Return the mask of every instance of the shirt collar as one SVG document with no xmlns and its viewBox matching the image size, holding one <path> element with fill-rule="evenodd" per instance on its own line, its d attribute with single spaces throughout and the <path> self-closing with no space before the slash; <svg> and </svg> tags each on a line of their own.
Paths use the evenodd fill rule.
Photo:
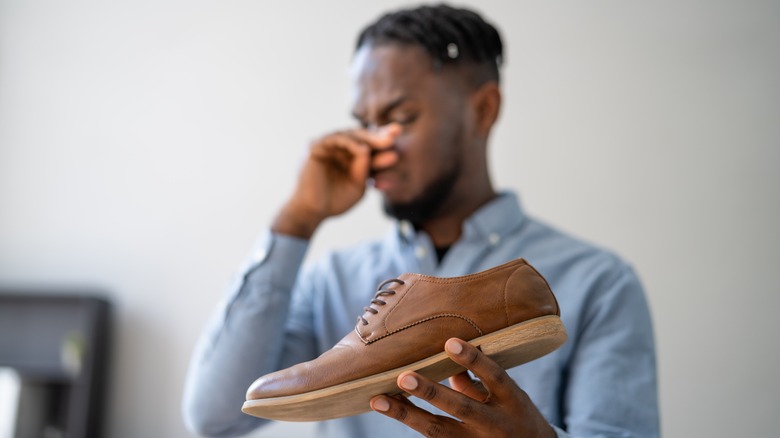
<svg viewBox="0 0 780 438">
<path fill-rule="evenodd" d="M 483 206 L 464 221 L 461 240 L 482 239 L 487 239 L 495 244 L 510 232 L 518 228 L 524 220 L 524 215 L 518 195 L 511 191 L 503 191 L 495 198 Z M 396 226 L 398 235 L 404 242 L 415 242 L 417 232 L 409 221 L 398 221 Z"/>
</svg>

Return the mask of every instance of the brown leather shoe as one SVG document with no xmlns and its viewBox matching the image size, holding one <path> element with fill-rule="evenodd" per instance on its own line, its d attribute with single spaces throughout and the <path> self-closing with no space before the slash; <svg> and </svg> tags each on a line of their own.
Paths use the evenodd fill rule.
<svg viewBox="0 0 780 438">
<path fill-rule="evenodd" d="M 347 416 L 370 411 L 369 400 L 377 394 L 397 394 L 401 392 L 396 385 L 396 377 L 405 370 L 413 370 L 437 382 L 464 370 L 450 360 L 443 351 L 446 340 L 457 337 L 478 346 L 504 368 L 510 368 L 540 357 L 558 348 L 567 338 L 560 320 L 558 304 L 545 279 L 522 258 L 476 274 L 450 278 L 442 278 L 416 274 L 405 274 L 381 284 L 371 304 L 359 318 L 355 329 L 331 349 L 315 359 L 258 378 L 249 388 L 242 411 L 253 416 L 288 421 L 314 421 Z"/>
</svg>

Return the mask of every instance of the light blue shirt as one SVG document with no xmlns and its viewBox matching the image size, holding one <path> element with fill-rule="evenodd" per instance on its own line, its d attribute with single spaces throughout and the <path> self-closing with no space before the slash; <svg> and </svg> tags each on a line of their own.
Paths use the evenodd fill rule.
<svg viewBox="0 0 780 438">
<path fill-rule="evenodd" d="M 522 256 L 547 279 L 558 301 L 569 339 L 561 348 L 546 356 L 507 372 L 524 389 L 561 437 L 655 437 L 659 435 L 655 352 L 651 321 L 643 290 L 632 268 L 611 253 L 568 236 L 524 214 L 516 196 L 507 191 L 483 207 L 464 223 L 462 236 L 439 263 L 429 236 L 400 221 L 384 238 L 330 254 L 301 269 L 308 241 L 268 232 L 259 240 L 258 246 L 222 306 L 218 309 L 196 347 L 186 382 L 183 404 L 184 419 L 190 429 L 207 436 L 236 436 L 247 433 L 266 422 L 240 412 L 247 387 L 261 375 L 317 357 L 350 332 L 381 281 L 409 272 L 448 277 L 478 272 Z M 405 425 L 375 412 L 320 423 L 318 436 L 392 438 L 420 436 Z M 416 404 L 440 414 L 434 407 L 414 398 Z"/>
</svg>

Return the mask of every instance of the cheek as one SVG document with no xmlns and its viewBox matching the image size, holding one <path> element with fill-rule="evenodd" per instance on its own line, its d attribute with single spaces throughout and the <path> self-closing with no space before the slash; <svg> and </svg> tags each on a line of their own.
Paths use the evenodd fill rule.
<svg viewBox="0 0 780 438">
<path fill-rule="evenodd" d="M 421 182 L 435 176 L 439 169 L 445 169 L 450 167 L 461 149 L 463 137 L 463 122 L 457 114 L 449 114 L 441 117 L 431 118 L 423 116 L 414 123 L 405 127 L 397 138 L 395 143 L 399 153 L 399 163 L 401 163 L 401 171 L 409 177 Z M 431 110 L 425 113 L 430 114 Z"/>
<path fill-rule="evenodd" d="M 408 177 L 418 179 L 426 173 L 431 171 L 437 164 L 440 159 L 438 140 L 434 135 L 426 135 L 426 132 L 417 132 L 414 130 L 409 130 L 400 135 L 396 141 L 396 145 L 399 155 L 400 170 Z"/>
<path fill-rule="evenodd" d="M 396 144 L 400 153 L 411 158 L 420 159 L 433 159 L 439 156 L 446 147 L 445 146 L 451 142 L 451 135 L 446 127 L 439 124 L 427 123 L 426 119 L 405 128 L 396 140 Z"/>
<path fill-rule="evenodd" d="M 447 139 L 428 131 L 427 135 L 420 133 L 408 132 L 398 138 L 397 145 L 399 152 L 399 172 L 411 186 L 421 190 L 437 179 L 443 174 L 451 172 L 456 165 L 457 158 L 454 147 Z"/>
</svg>

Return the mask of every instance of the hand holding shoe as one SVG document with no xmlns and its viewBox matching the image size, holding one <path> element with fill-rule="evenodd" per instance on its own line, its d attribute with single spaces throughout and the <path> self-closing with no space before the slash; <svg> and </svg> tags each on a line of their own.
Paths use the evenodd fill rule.
<svg viewBox="0 0 780 438">
<path fill-rule="evenodd" d="M 527 395 L 508 375 L 503 368 L 472 345 L 459 339 L 453 338 L 446 341 L 445 350 L 450 359 L 471 371 L 480 379 L 482 383 L 472 381 L 465 372 L 450 378 L 450 388 L 432 381 L 414 372 L 405 372 L 398 376 L 397 382 L 399 389 L 422 399 L 455 417 L 437 416 L 416 406 L 402 396 L 391 397 L 383 395 L 371 399 L 371 409 L 397 420 L 426 436 L 433 437 L 556 437 L 555 432 Z"/>
<path fill-rule="evenodd" d="M 242 410 L 248 414 L 264 418 L 292 421 L 315 421 L 358 414 L 370 410 L 369 401 L 377 394 L 397 394 L 398 377 L 412 371 L 436 381 L 459 374 L 476 359 L 492 364 L 487 376 L 501 376 L 494 369 L 510 368 L 538 358 L 558 348 L 566 339 L 566 332 L 560 320 L 558 304 L 545 279 L 523 259 L 517 259 L 487 270 L 464 276 L 447 278 L 408 273 L 382 283 L 370 304 L 358 318 L 355 328 L 333 347 L 315 359 L 259 377 L 249 387 Z M 466 340 L 473 346 L 463 350 L 463 358 L 468 358 L 467 353 L 478 347 L 482 350 L 471 362 L 452 361 L 441 348 L 451 337 Z M 455 380 L 456 385 L 464 381 L 462 377 Z"/>
</svg>

